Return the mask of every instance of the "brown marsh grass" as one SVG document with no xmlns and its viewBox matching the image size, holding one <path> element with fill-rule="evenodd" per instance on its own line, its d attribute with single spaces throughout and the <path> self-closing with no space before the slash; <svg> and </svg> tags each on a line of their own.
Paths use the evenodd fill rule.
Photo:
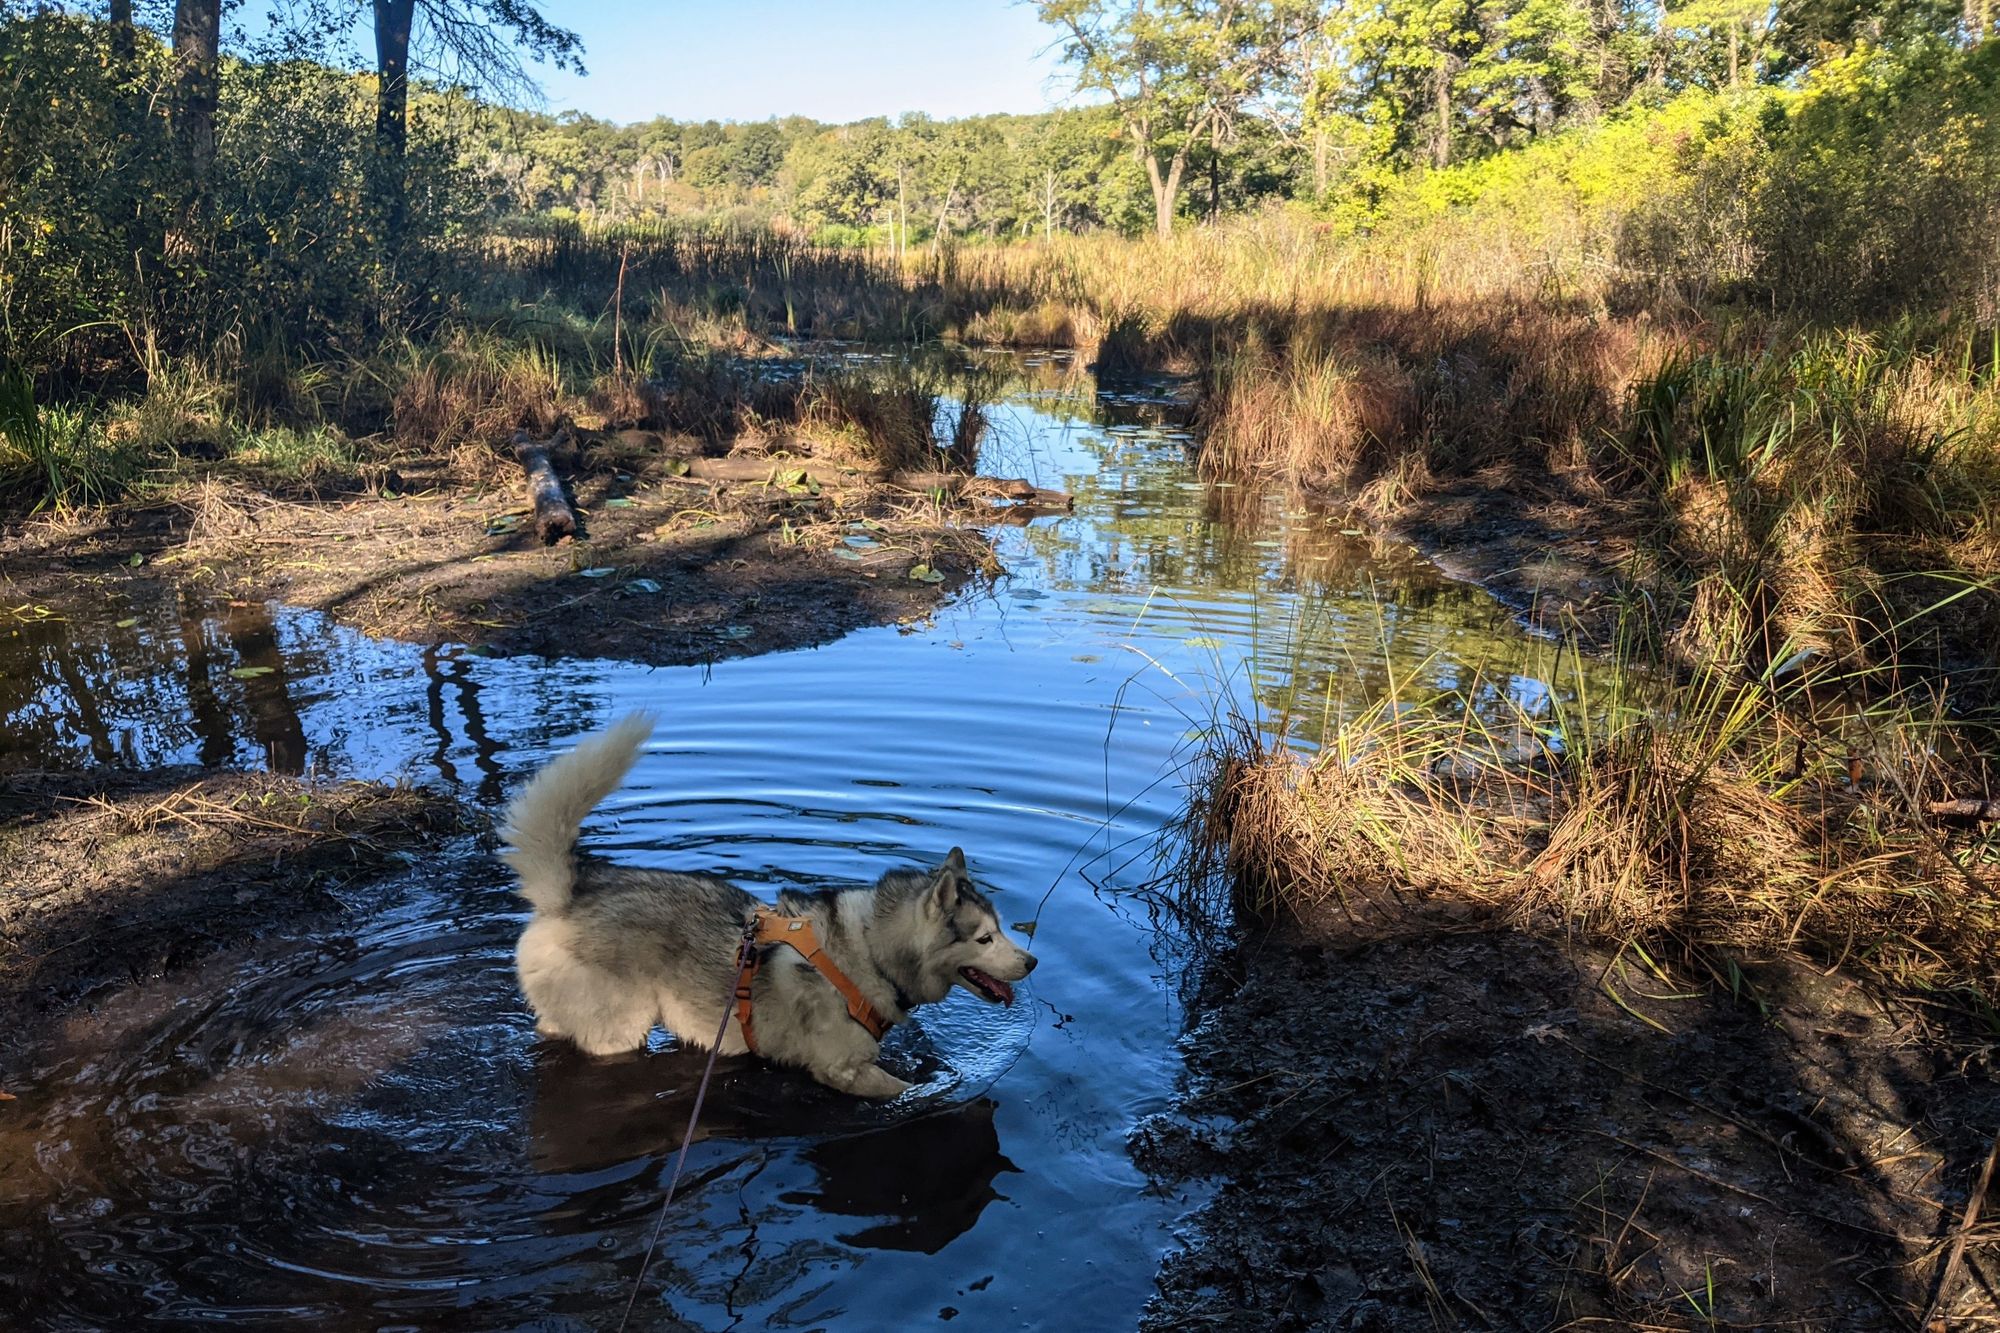
<svg viewBox="0 0 2000 1333">
<path fill-rule="evenodd" d="M 1689 961 L 1725 978 L 1732 962 L 1795 952 L 1915 991 L 1944 992 L 1991 1015 L 2000 993 L 2000 829 L 1940 824 L 1936 803 L 1991 788 L 1961 720 L 1917 690 L 1891 696 L 1795 670 L 1747 678 L 1731 668 L 1626 675 L 1609 698 L 1589 698 L 1581 672 L 1549 714 L 1476 716 L 1477 681 L 1432 698 L 1397 690 L 1351 715 L 1335 709 L 1313 754 L 1272 739 L 1288 729 L 1240 720 L 1216 729 L 1193 770 L 1181 887 L 1190 911 L 1221 920 L 1336 910 L 1365 921 L 1416 913 L 1474 914 L 1522 928 L 1632 943 L 1656 957 Z"/>
</svg>

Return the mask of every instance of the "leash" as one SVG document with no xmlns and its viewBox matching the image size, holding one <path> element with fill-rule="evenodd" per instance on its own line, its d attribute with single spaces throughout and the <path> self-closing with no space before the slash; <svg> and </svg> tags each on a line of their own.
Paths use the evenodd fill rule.
<svg viewBox="0 0 2000 1333">
<path fill-rule="evenodd" d="M 658 1245 L 666 1218 L 677 1189 L 715 1067 L 720 1045 L 734 1009 L 726 998 L 722 1019 L 710 1051 L 675 1164 L 639 1270 L 635 1277 L 627 1302 L 617 1326 L 620 1333 L 626 1328 Z M 740 943 L 736 972 L 728 993 L 733 995 L 753 961 L 760 921 L 754 918 L 746 927 Z"/>
</svg>

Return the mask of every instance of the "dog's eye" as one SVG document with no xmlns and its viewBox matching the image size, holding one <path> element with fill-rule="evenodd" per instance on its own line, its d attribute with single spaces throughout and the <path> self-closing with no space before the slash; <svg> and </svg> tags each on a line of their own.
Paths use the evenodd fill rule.
<svg viewBox="0 0 2000 1333">
<path fill-rule="evenodd" d="M 978 938 L 976 942 L 982 945 L 986 945 L 991 943 L 994 937 L 990 932 Z"/>
</svg>

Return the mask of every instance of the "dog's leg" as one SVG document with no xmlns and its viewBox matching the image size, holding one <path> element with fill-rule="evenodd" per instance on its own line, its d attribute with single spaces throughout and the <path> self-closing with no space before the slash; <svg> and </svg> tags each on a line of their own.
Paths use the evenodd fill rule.
<svg viewBox="0 0 2000 1333">
<path fill-rule="evenodd" d="M 908 1090 L 910 1084 L 890 1074 L 877 1063 L 869 1062 L 856 1065 L 846 1065 L 821 1068 L 809 1068 L 808 1072 L 818 1081 L 837 1090 L 861 1097 L 884 1100 L 893 1098 Z"/>
</svg>

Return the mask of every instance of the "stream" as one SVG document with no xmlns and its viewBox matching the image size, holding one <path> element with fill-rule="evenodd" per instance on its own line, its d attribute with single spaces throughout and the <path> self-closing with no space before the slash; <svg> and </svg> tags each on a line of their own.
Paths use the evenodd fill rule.
<svg viewBox="0 0 2000 1333">
<path fill-rule="evenodd" d="M 489 812 L 536 766 L 632 707 L 653 708 L 662 723 L 631 779 L 585 827 L 592 850 L 641 865 L 716 871 L 761 892 L 856 882 L 960 845 L 1008 924 L 1030 923 L 1041 968 L 1006 1010 L 957 994 L 898 1035 L 888 1063 L 923 1080 L 897 1105 L 859 1105 L 753 1061 L 724 1060 L 632 1324 L 657 1328 L 1132 1327 L 1190 1196 L 1151 1189 L 1126 1150 L 1135 1126 L 1174 1109 L 1190 950 L 1163 903 L 1187 759 L 1230 707 L 1310 747 L 1324 719 L 1379 700 L 1480 685 L 1474 707 L 1544 708 L 1552 645 L 1525 634 L 1492 599 L 1322 513 L 1197 479 L 1173 385 L 1098 386 L 1063 356 L 1018 357 L 983 450 L 982 470 L 1073 491 L 1075 512 L 994 529 L 1004 577 L 964 589 L 925 623 L 863 630 L 825 647 L 675 669 L 492 656 L 371 640 L 315 614 L 277 606 L 75 606 L 14 620 L 0 636 L 0 758 L 12 765 L 235 765 L 431 784 Z M 467 841 L 448 865 L 418 865 L 321 934 L 263 939 L 108 998 L 0 1083 L 29 1093 L 0 1122 L 0 1221 L 15 1277 L 9 1326 L 477 1327 L 547 1330 L 615 1326 L 645 1250 L 702 1063 L 661 1036 L 647 1053 L 601 1062 L 538 1040 L 512 976 L 512 946 L 526 916 L 496 864 Z"/>
</svg>

